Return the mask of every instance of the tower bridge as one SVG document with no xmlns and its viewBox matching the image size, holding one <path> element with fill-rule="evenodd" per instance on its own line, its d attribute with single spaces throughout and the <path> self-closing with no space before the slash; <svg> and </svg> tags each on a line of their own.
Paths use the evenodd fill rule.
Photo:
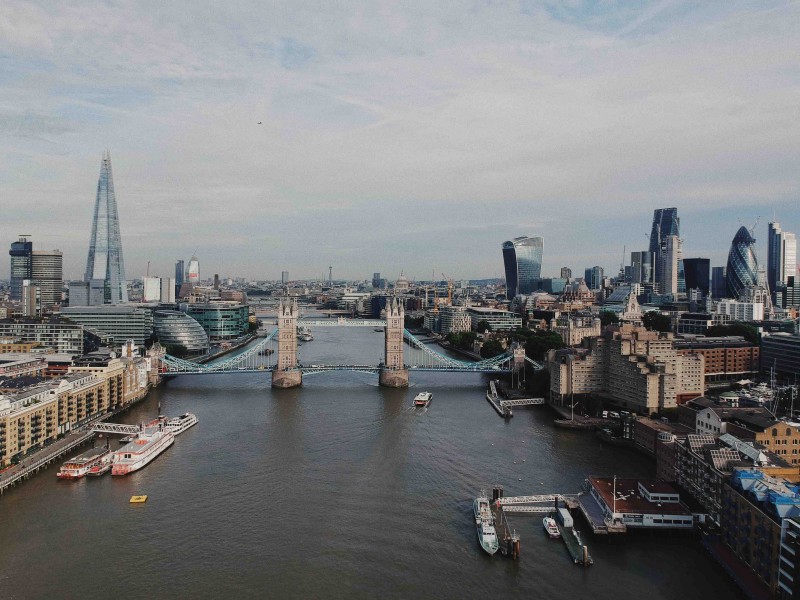
<svg viewBox="0 0 800 600">
<path fill-rule="evenodd" d="M 400 388 L 408 386 L 410 371 L 441 372 L 510 373 L 523 369 L 527 363 L 537 370 L 543 369 L 543 365 L 526 357 L 524 348 L 516 345 L 502 355 L 479 361 L 464 361 L 444 355 L 423 343 L 404 327 L 404 309 L 400 300 L 394 299 L 386 307 L 386 319 L 300 319 L 297 301 L 282 301 L 278 307 L 277 328 L 240 354 L 212 363 L 200 364 L 168 355 L 161 359 L 161 373 L 165 375 L 195 375 L 229 373 L 248 373 L 271 372 L 273 387 L 288 388 L 301 386 L 303 376 L 333 371 L 348 371 L 378 374 L 381 386 Z M 383 327 L 385 332 L 384 349 L 381 362 L 377 365 L 347 364 L 340 365 L 302 364 L 298 358 L 297 325 L 309 327 Z"/>
</svg>

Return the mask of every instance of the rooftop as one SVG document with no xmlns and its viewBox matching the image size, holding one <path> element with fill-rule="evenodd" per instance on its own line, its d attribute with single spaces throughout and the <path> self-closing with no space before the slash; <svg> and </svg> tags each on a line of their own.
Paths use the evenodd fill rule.
<svg viewBox="0 0 800 600">
<path fill-rule="evenodd" d="M 652 494 L 673 494 L 678 495 L 678 491 L 671 485 L 667 483 L 649 479 L 621 478 L 602 477 L 590 476 L 589 481 L 608 507 L 614 507 L 616 513 L 654 514 L 691 515 L 690 511 L 682 504 L 673 502 L 660 503 L 649 501 L 640 494 L 639 488 L 640 484 Z M 616 494 L 616 501 L 613 499 Z"/>
</svg>

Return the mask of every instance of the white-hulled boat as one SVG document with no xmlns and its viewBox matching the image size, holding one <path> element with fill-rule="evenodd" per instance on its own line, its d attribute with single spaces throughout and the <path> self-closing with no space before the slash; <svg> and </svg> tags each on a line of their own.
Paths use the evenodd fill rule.
<svg viewBox="0 0 800 600">
<path fill-rule="evenodd" d="M 140 469 L 148 464 L 175 442 L 175 436 L 159 418 L 143 426 L 132 441 L 115 452 L 112 468 L 112 476 L 126 475 Z"/>
<path fill-rule="evenodd" d="M 93 468 L 110 465 L 113 455 L 109 449 L 103 446 L 90 449 L 80 455 L 65 462 L 60 468 L 57 474 L 58 479 L 79 479 L 90 473 Z"/>
<path fill-rule="evenodd" d="M 198 420 L 197 416 L 192 413 L 187 413 L 177 417 L 165 419 L 165 427 L 176 436 L 185 431 L 196 424 L 197 424 Z"/>
<path fill-rule="evenodd" d="M 559 538 L 561 535 L 556 522 L 552 517 L 547 516 L 543 518 L 543 526 L 546 532 L 550 538 Z"/>
<path fill-rule="evenodd" d="M 414 401 L 414 407 L 427 407 L 430 403 L 432 399 L 432 393 L 428 392 L 421 392 L 415 396 Z"/>
<path fill-rule="evenodd" d="M 490 507 L 488 496 L 482 491 L 474 501 L 473 507 L 478 539 L 481 546 L 484 551 L 491 555 L 497 552 L 499 548 L 499 544 L 495 528 L 493 524 L 494 520 Z"/>
</svg>

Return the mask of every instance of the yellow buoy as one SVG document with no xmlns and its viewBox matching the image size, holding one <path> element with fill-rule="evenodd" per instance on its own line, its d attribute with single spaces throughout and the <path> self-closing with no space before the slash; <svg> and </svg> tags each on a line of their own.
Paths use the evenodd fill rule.
<svg viewBox="0 0 800 600">
<path fill-rule="evenodd" d="M 130 498 L 130 503 L 143 503 L 147 501 L 148 497 L 147 495 L 135 495 Z"/>
</svg>

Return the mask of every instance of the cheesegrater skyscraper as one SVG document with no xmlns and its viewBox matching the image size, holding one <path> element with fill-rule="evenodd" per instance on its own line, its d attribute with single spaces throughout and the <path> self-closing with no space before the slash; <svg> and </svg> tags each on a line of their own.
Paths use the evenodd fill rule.
<svg viewBox="0 0 800 600">
<path fill-rule="evenodd" d="M 128 301 L 118 214 L 113 182 L 110 153 L 107 149 L 103 154 L 98 184 L 86 270 L 84 278 L 86 282 L 94 281 L 96 286 L 102 285 L 104 302 L 113 304 L 124 303 Z"/>
</svg>

